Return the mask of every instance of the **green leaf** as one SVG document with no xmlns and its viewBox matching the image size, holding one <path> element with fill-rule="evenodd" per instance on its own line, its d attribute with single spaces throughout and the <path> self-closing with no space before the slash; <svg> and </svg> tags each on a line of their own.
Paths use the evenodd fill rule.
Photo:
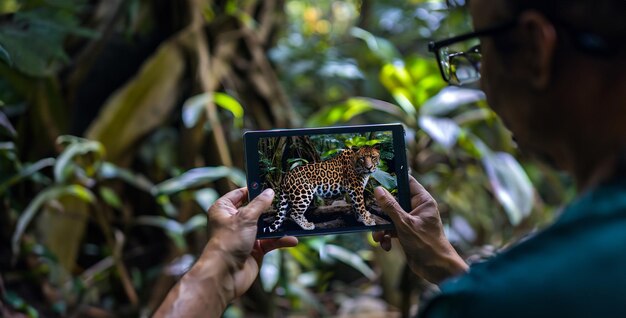
<svg viewBox="0 0 626 318">
<path fill-rule="evenodd" d="M 152 182 L 143 175 L 135 173 L 130 170 L 122 168 L 112 163 L 108 162 L 103 162 L 98 172 L 100 178 L 105 179 L 112 179 L 117 178 L 121 179 L 129 184 L 134 186 L 141 190 L 146 192 L 151 193 L 154 186 Z"/>
<path fill-rule="evenodd" d="M 219 106 L 227 110 L 232 113 L 232 114 L 235 119 L 235 127 L 242 127 L 243 122 L 244 110 L 241 104 L 234 98 L 227 94 L 217 92 L 213 94 L 214 102 Z"/>
<path fill-rule="evenodd" d="M 473 89 L 463 88 L 450 86 L 443 89 L 436 95 L 425 102 L 420 109 L 420 115 L 439 116 L 447 114 L 455 110 L 461 106 L 480 101 L 485 99 L 485 95 L 482 91 Z"/>
<path fill-rule="evenodd" d="M 263 258 L 263 262 L 259 272 L 259 274 L 263 288 L 266 292 L 271 292 L 275 287 L 280 277 L 281 251 L 279 250 L 273 250 L 266 254 Z"/>
<path fill-rule="evenodd" d="M 0 111 L 0 127 L 4 129 L 3 130 L 4 134 L 8 135 L 9 137 L 14 138 L 18 135 L 15 129 L 12 125 L 9 120 L 4 113 Z"/>
<path fill-rule="evenodd" d="M 70 61 L 64 49 L 64 43 L 68 35 L 72 34 L 82 36 L 94 36 L 95 32 L 79 27 L 78 15 L 75 10 L 79 6 L 62 7 L 48 4 L 23 11 L 16 11 L 10 20 L 0 30 L 0 46 L 3 52 L 3 59 L 7 64 L 25 74 L 35 77 L 51 76 L 65 63 Z"/>
<path fill-rule="evenodd" d="M 361 98 L 349 98 L 346 102 L 334 105 L 324 108 L 316 113 L 308 119 L 306 125 L 310 127 L 317 126 L 330 126 L 339 123 L 344 123 L 359 115 L 369 112 L 373 109 L 369 102 L 365 99 Z"/>
<path fill-rule="evenodd" d="M 72 161 L 73 157 L 85 155 L 89 153 L 94 153 L 98 158 L 102 158 L 104 155 L 104 148 L 102 144 L 98 142 L 84 139 L 79 140 L 81 141 L 74 142 L 69 145 L 58 158 L 55 163 L 54 170 L 55 182 L 62 183 L 66 182 L 72 173 L 73 169 L 77 167 Z M 58 139 L 58 143 L 62 143 L 65 139 L 62 138 Z"/>
<path fill-rule="evenodd" d="M 227 178 L 237 185 L 240 186 L 246 186 L 246 181 L 245 174 L 238 169 L 221 166 L 219 167 L 205 167 L 192 169 L 177 177 L 172 178 L 157 185 L 153 188 L 153 193 L 158 195 L 162 194 L 169 195 L 198 186 L 206 184 L 222 178 Z"/>
<path fill-rule="evenodd" d="M 12 248 L 14 256 L 19 254 L 19 241 L 27 227 L 30 223 L 43 204 L 51 200 L 67 195 L 74 196 L 86 202 L 93 203 L 95 199 L 94 195 L 85 187 L 78 185 L 70 185 L 68 186 L 55 186 L 47 189 L 39 193 L 29 204 L 25 210 L 21 213 L 16 226 L 16 229 L 12 237 Z"/>
<path fill-rule="evenodd" d="M 397 181 L 395 176 L 393 176 L 387 172 L 380 169 L 376 169 L 376 170 L 371 176 L 381 185 L 385 188 L 388 189 L 396 189 L 397 187 Z"/>
<path fill-rule="evenodd" d="M 185 68 L 185 57 L 180 44 L 181 39 L 175 36 L 161 44 L 156 52 L 146 60 L 136 75 L 117 91 L 110 96 L 103 106 L 99 115 L 91 124 L 85 135 L 90 139 L 100 141 L 107 150 L 107 160 L 118 164 L 135 152 L 135 148 L 144 137 L 171 119 L 172 112 L 176 106 L 182 81 L 181 81 Z M 179 34 L 188 34 L 184 32 Z"/>
<path fill-rule="evenodd" d="M 201 189 L 197 191 L 194 192 L 194 197 L 196 201 L 204 211 L 208 211 L 208 210 L 217 199 L 218 199 L 219 195 L 214 189 L 210 188 L 205 188 L 207 189 Z"/>
<path fill-rule="evenodd" d="M 364 41 L 372 53 L 384 62 L 392 62 L 399 59 L 401 55 L 394 45 L 389 41 L 383 38 L 377 37 L 368 31 L 357 27 L 350 28 L 350 35 L 351 35 Z"/>
<path fill-rule="evenodd" d="M 434 140 L 440 144 L 446 149 L 451 149 L 455 144 L 462 130 L 454 120 L 446 118 L 438 118 L 430 116 L 421 116 L 419 119 L 419 127 L 423 130 Z"/>
<path fill-rule="evenodd" d="M 186 234 L 199 229 L 205 229 L 207 226 L 207 215 L 205 214 L 197 214 L 189 219 L 183 226 L 183 234 Z"/>
<path fill-rule="evenodd" d="M 489 152 L 482 158 L 482 162 L 491 184 L 494 194 L 505 210 L 512 225 L 518 225 L 522 219 L 528 216 L 531 212 L 534 200 L 534 194 L 532 185 L 527 175 L 518 162 L 512 155 L 502 152 Z"/>
<path fill-rule="evenodd" d="M 234 98 L 227 94 L 218 92 L 213 93 L 205 93 L 194 96 L 190 98 L 184 103 L 182 113 L 183 121 L 186 127 L 190 128 L 195 126 L 204 112 L 206 104 L 213 102 L 220 107 L 230 112 L 233 116 L 235 120 L 235 127 L 242 127 L 244 112 L 243 106 Z"/>
<path fill-rule="evenodd" d="M 110 188 L 105 186 L 100 186 L 99 191 L 100 196 L 108 205 L 117 209 L 121 209 L 122 208 L 122 204 L 121 200 L 114 190 Z"/>
<path fill-rule="evenodd" d="M 141 216 L 137 218 L 136 223 L 141 225 L 152 226 L 156 227 L 161 228 L 179 250 L 185 250 L 187 247 L 184 237 L 184 226 L 177 221 L 160 216 Z"/>
<path fill-rule="evenodd" d="M 372 281 L 376 279 L 376 275 L 374 271 L 367 265 L 359 255 L 348 250 L 340 246 L 331 244 L 326 244 L 320 251 L 320 259 L 329 258 L 333 258 L 338 260 L 352 267 L 363 274 L 366 277 Z"/>
<path fill-rule="evenodd" d="M 54 165 L 56 159 L 52 158 L 46 158 L 38 161 L 30 165 L 28 165 L 20 169 L 18 173 L 5 180 L 0 183 L 0 194 L 7 190 L 11 186 L 17 183 L 21 180 L 28 177 L 45 168 Z"/>
</svg>

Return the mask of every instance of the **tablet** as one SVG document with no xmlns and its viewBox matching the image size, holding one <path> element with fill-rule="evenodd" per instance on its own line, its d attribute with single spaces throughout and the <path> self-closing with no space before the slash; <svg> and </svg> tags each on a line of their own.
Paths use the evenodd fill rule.
<svg viewBox="0 0 626 318">
<path fill-rule="evenodd" d="M 392 229 L 393 225 L 390 219 L 378 205 L 373 195 L 374 188 L 380 186 L 389 190 L 404 209 L 409 211 L 408 172 L 403 126 L 397 124 L 351 126 L 302 129 L 285 129 L 262 131 L 248 131 L 244 135 L 247 182 L 250 201 L 268 187 L 276 191 L 272 207 L 262 213 L 258 221 L 257 238 L 281 237 L 286 235 L 301 236 Z"/>
</svg>

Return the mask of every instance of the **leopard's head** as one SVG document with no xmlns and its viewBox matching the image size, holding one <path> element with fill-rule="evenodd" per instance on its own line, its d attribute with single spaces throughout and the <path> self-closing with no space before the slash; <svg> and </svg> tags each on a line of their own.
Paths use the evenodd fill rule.
<svg viewBox="0 0 626 318">
<path fill-rule="evenodd" d="M 380 158 L 380 153 L 379 149 L 375 146 L 365 146 L 358 149 L 354 150 L 354 162 L 355 170 L 360 174 L 370 174 L 376 171 Z"/>
</svg>

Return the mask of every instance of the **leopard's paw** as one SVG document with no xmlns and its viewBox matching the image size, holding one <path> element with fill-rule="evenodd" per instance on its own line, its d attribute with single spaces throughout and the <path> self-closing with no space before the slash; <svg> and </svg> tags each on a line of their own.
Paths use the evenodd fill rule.
<svg viewBox="0 0 626 318">
<path fill-rule="evenodd" d="M 315 227 L 314 223 L 309 222 L 305 222 L 307 223 L 301 224 L 299 225 L 305 230 L 311 230 L 315 229 Z"/>
<path fill-rule="evenodd" d="M 370 216 L 366 216 L 363 220 L 362 218 L 361 221 L 364 225 L 368 226 L 372 226 L 376 225 L 375 219 Z"/>
</svg>

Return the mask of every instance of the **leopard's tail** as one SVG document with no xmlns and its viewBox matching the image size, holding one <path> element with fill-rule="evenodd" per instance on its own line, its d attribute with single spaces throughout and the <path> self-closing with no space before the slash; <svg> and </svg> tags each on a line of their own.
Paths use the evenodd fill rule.
<svg viewBox="0 0 626 318">
<path fill-rule="evenodd" d="M 278 212 L 274 221 L 270 226 L 264 228 L 263 231 L 265 233 L 269 233 L 277 231 L 280 227 L 286 218 L 289 207 L 288 200 L 288 195 L 283 192 L 281 192 L 280 196 L 280 200 L 278 206 Z"/>
</svg>

